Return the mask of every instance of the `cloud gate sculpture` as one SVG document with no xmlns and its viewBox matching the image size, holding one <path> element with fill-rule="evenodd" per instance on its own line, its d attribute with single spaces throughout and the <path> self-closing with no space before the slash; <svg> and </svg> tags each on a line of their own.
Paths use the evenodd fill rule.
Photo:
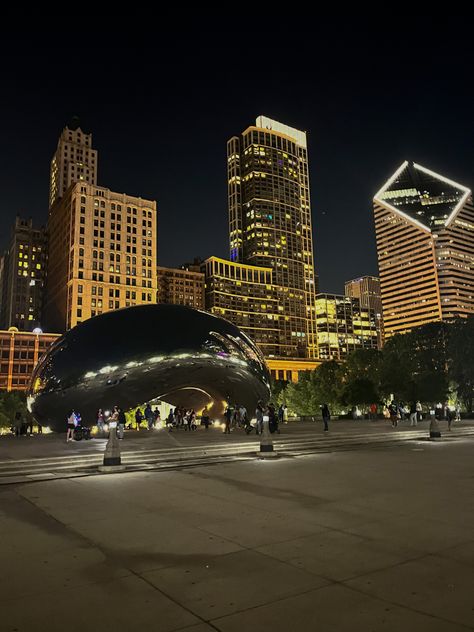
<svg viewBox="0 0 474 632">
<path fill-rule="evenodd" d="M 249 338 L 230 322 L 199 310 L 177 305 L 145 305 L 109 312 L 88 320 L 69 331 L 56 341 L 40 360 L 33 373 L 28 392 L 28 405 L 35 418 L 41 423 L 59 431 L 65 430 L 65 420 L 68 409 L 79 410 L 85 425 L 93 425 L 98 408 L 111 409 L 115 404 L 127 410 L 158 398 L 168 403 L 198 410 L 206 405 L 211 406 L 211 416 L 221 416 L 226 401 L 232 404 L 244 404 L 249 412 L 254 412 L 258 400 L 268 401 L 270 393 L 269 383 L 270 377 L 261 352 Z"/>
</svg>

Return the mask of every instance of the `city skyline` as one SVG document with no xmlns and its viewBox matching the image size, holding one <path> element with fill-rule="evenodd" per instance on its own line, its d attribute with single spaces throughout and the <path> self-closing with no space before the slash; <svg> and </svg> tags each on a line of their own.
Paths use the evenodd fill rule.
<svg viewBox="0 0 474 632">
<path fill-rule="evenodd" d="M 304 45 L 307 59 L 296 67 L 288 61 L 268 69 L 265 82 L 249 69 L 244 90 L 235 99 L 229 89 L 235 80 L 223 77 L 212 58 L 182 56 L 160 69 L 155 82 L 148 82 L 159 51 L 140 54 L 132 49 L 100 49 L 94 54 L 85 52 L 84 67 L 93 59 L 91 69 L 98 77 L 82 90 L 61 71 L 75 66 L 76 54 L 69 61 L 58 59 L 58 71 L 50 76 L 46 72 L 47 49 L 31 51 L 26 47 L 10 49 L 3 85 L 2 117 L 0 123 L 3 144 L 2 171 L 6 184 L 0 205 L 3 229 L 0 246 L 3 251 L 16 214 L 33 218 L 36 227 L 47 222 L 49 165 L 61 130 L 77 113 L 85 131 L 91 132 L 102 157 L 97 178 L 101 185 L 113 190 L 157 200 L 159 228 L 158 261 L 161 266 L 176 266 L 195 257 L 228 256 L 225 141 L 261 114 L 307 132 L 312 202 L 315 267 L 322 292 L 342 292 L 346 279 L 378 274 L 371 201 L 380 184 L 407 157 L 472 188 L 474 155 L 468 93 L 471 88 L 464 82 L 471 44 L 457 40 L 447 24 L 443 43 L 407 33 L 403 43 L 394 42 L 373 54 L 371 44 L 340 26 L 351 55 L 336 54 L 336 46 L 326 34 L 310 49 Z M 398 82 L 386 73 L 422 55 L 423 71 L 408 73 Z M 107 76 L 106 84 L 130 86 L 122 99 L 102 88 L 101 76 Z M 452 90 L 432 90 L 442 76 L 449 76 Z M 454 98 L 456 86 L 463 89 L 463 99 Z M 150 92 L 137 89 L 143 79 Z M 324 63 L 313 65 L 324 50 Z M 304 84 L 304 91 L 295 99 L 296 89 Z M 335 257 L 335 251 L 352 255 Z"/>
</svg>

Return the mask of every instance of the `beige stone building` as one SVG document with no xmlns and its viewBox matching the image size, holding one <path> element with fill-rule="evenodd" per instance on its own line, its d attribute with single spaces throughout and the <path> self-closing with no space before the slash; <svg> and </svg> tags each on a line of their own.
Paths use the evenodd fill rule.
<svg viewBox="0 0 474 632">
<path fill-rule="evenodd" d="M 89 318 L 107 311 L 140 304 L 155 303 L 157 286 L 156 272 L 157 250 L 157 219 L 156 202 L 119 193 L 81 181 L 69 187 L 64 195 L 51 206 L 48 222 L 49 242 L 48 279 L 45 311 L 45 321 L 50 330 L 62 332 Z"/>
<path fill-rule="evenodd" d="M 58 141 L 57 149 L 51 161 L 50 174 L 50 183 L 49 206 L 51 207 L 59 198 L 63 197 L 66 191 L 73 183 L 81 181 L 95 185 L 97 182 L 98 152 L 92 148 L 92 134 L 84 133 L 80 127 L 77 119 L 73 119 L 72 123 L 64 128 Z"/>
</svg>

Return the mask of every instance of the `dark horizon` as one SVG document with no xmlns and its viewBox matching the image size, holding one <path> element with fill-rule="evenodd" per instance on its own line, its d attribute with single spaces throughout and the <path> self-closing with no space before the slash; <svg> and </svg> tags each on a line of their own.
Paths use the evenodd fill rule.
<svg viewBox="0 0 474 632">
<path fill-rule="evenodd" d="M 37 226 L 47 221 L 49 166 L 61 129 L 77 114 L 84 129 L 93 133 L 93 147 L 99 151 L 98 184 L 120 192 L 158 201 L 158 265 L 175 266 L 198 257 L 217 256 L 228 258 L 226 143 L 230 137 L 241 133 L 260 113 L 308 133 L 315 263 L 322 292 L 343 293 L 344 281 L 368 274 L 378 275 L 372 209 L 373 195 L 405 159 L 414 161 L 468 187 L 473 188 L 474 147 L 471 84 L 466 83 L 472 59 L 472 47 L 448 19 L 443 22 L 443 38 L 425 38 L 417 25 L 398 40 L 378 41 L 340 24 L 337 40 L 321 28 L 313 44 L 302 44 L 299 54 L 265 66 L 242 64 L 237 78 L 219 69 L 216 51 L 180 49 L 167 66 L 163 64 L 164 49 L 99 49 L 94 53 L 72 53 L 51 71 L 50 51 L 10 42 L 3 56 L 3 70 L 1 118 L 3 193 L 0 205 L 2 224 L 0 247 L 4 250 L 16 213 L 32 218 Z"/>
</svg>

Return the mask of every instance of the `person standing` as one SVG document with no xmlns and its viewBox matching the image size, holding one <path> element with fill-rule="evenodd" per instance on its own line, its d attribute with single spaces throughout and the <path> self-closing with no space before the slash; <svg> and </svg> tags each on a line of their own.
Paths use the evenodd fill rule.
<svg viewBox="0 0 474 632">
<path fill-rule="evenodd" d="M 152 430 L 153 429 L 154 419 L 153 412 L 150 403 L 147 403 L 146 407 L 145 408 L 144 414 L 147 425 L 148 430 Z"/>
<path fill-rule="evenodd" d="M 66 442 L 72 441 L 74 437 L 74 432 L 76 424 L 76 416 L 74 410 L 70 410 L 67 416 L 67 431 Z"/>
<path fill-rule="evenodd" d="M 103 411 L 100 407 L 97 412 L 97 424 L 98 432 L 103 433 L 104 429 L 104 415 Z"/>
<path fill-rule="evenodd" d="M 417 409 L 417 405 L 415 401 L 413 401 L 410 406 L 410 426 L 416 426 L 417 424 L 417 420 L 418 414 Z"/>
<path fill-rule="evenodd" d="M 279 425 L 284 423 L 284 406 L 285 405 L 281 404 L 278 409 L 277 413 L 278 423 Z"/>
<path fill-rule="evenodd" d="M 141 422 L 143 418 L 143 416 L 142 412 L 140 408 L 137 408 L 135 414 L 136 430 L 139 431 Z"/>
<path fill-rule="evenodd" d="M 325 403 L 322 407 L 322 417 L 324 425 L 324 430 L 326 433 L 329 429 L 328 425 L 330 418 L 330 411 L 327 404 Z"/>
<path fill-rule="evenodd" d="M 256 418 L 256 433 L 257 435 L 262 434 L 263 430 L 263 405 L 262 401 L 259 401 L 255 412 Z"/>
<path fill-rule="evenodd" d="M 446 407 L 446 411 L 448 426 L 448 431 L 451 431 L 451 427 L 453 420 L 454 422 L 455 415 L 455 411 L 452 407 L 448 406 Z"/>
<path fill-rule="evenodd" d="M 201 424 L 205 426 L 205 430 L 207 431 L 209 427 L 209 414 L 207 408 L 208 407 L 205 407 L 202 412 L 201 415 Z"/>
<path fill-rule="evenodd" d="M 373 403 L 370 405 L 369 412 L 369 418 L 373 421 L 375 421 L 377 418 L 377 404 Z"/>
<path fill-rule="evenodd" d="M 232 408 L 228 405 L 226 408 L 224 415 L 225 421 L 225 425 L 224 434 L 230 434 L 230 429 L 233 413 Z"/>
<path fill-rule="evenodd" d="M 126 423 L 126 419 L 125 414 L 122 408 L 118 408 L 118 412 L 117 429 L 118 439 L 123 439 L 124 437 L 124 431 Z"/>
<path fill-rule="evenodd" d="M 278 428 L 278 421 L 274 405 L 270 402 L 268 405 L 267 409 L 267 413 L 269 418 L 269 427 L 270 433 L 278 432 L 279 433 L 280 432 Z"/>
<path fill-rule="evenodd" d="M 22 425 L 23 425 L 22 414 L 19 410 L 15 413 L 14 422 L 14 426 L 15 436 L 18 437 L 21 435 Z"/>
</svg>

